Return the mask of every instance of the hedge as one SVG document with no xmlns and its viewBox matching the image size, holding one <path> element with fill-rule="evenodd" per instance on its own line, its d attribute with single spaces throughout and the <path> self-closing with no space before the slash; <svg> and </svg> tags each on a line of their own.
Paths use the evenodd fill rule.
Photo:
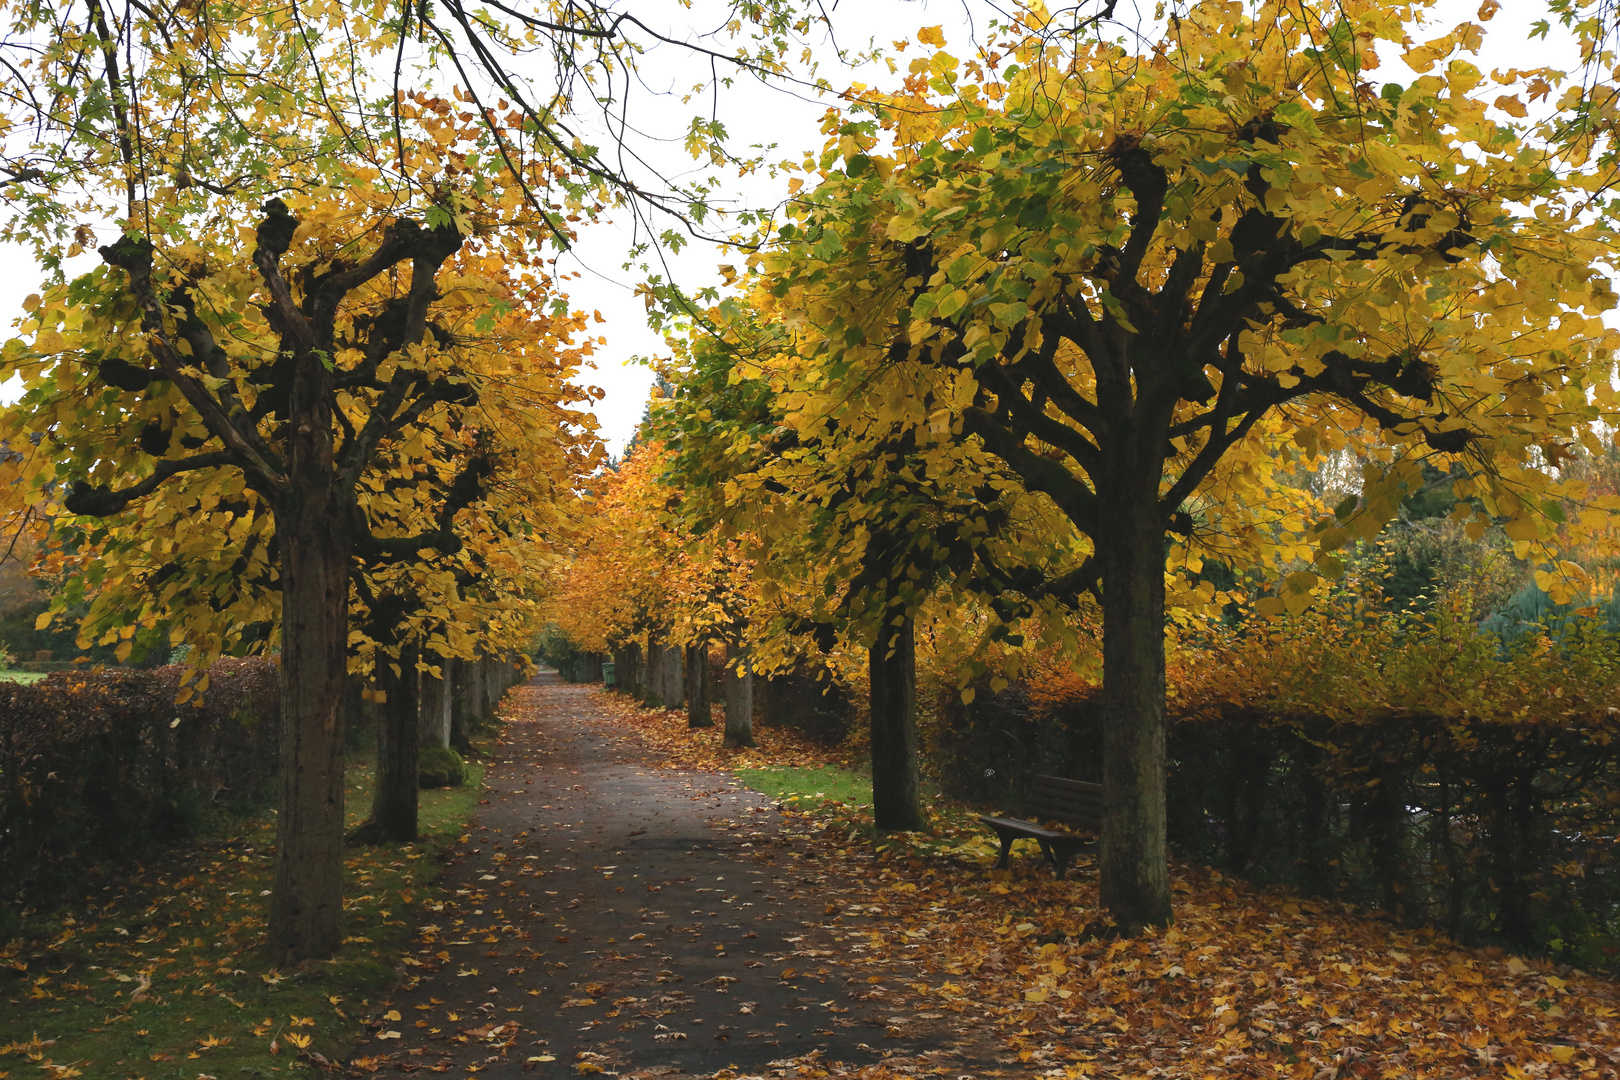
<svg viewBox="0 0 1620 1080">
<path fill-rule="evenodd" d="M 147 671 L 54 673 L 31 685 L 0 682 L 0 904 L 44 905 L 85 889 L 99 873 L 148 855 L 161 844 L 193 835 L 207 807 L 245 808 L 263 797 L 275 772 L 279 731 L 279 700 L 276 668 L 264 660 L 224 660 L 211 669 L 201 703 L 175 704 L 183 669 L 177 666 Z"/>
</svg>

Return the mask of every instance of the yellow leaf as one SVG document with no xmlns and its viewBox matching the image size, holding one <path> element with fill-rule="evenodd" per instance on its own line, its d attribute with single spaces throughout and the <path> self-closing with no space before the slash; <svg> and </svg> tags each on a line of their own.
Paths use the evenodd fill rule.
<svg viewBox="0 0 1620 1080">
<path fill-rule="evenodd" d="M 937 47 L 944 47 L 945 39 L 942 32 L 942 26 L 936 25 L 929 27 L 923 27 L 918 31 L 917 38 L 919 42 Z"/>
<path fill-rule="evenodd" d="M 1527 109 L 1517 96 L 1503 95 L 1496 98 L 1493 104 L 1498 108 L 1514 117 L 1521 118 L 1527 115 Z"/>
</svg>

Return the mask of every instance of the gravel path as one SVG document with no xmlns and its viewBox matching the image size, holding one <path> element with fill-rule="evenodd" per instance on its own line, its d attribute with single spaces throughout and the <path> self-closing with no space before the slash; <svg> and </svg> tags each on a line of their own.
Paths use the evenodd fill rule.
<svg viewBox="0 0 1620 1080">
<path fill-rule="evenodd" d="M 502 710 L 508 722 L 492 763 L 476 824 L 457 847 L 445 882 L 443 911 L 430 911 L 411 971 L 418 978 L 374 1014 L 372 1036 L 349 1062 L 354 1073 L 426 1070 L 492 1077 L 560 1077 L 600 1072 L 629 1076 L 711 1075 L 721 1070 L 788 1075 L 784 1060 L 818 1053 L 822 1062 L 905 1064 L 905 1071 L 971 1077 L 973 1049 L 955 1046 L 948 1023 L 908 986 L 921 976 L 850 963 L 850 948 L 874 922 L 844 908 L 861 887 L 855 866 L 782 835 L 773 803 L 725 775 L 663 769 L 591 699 L 591 691 L 544 676 L 509 693 Z"/>
</svg>

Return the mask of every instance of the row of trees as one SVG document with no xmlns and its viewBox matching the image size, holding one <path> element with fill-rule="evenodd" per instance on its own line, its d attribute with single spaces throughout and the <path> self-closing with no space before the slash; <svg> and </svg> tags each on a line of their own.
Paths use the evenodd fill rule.
<svg viewBox="0 0 1620 1080">
<path fill-rule="evenodd" d="M 1614 175 L 1573 92 L 1552 121 L 1526 123 L 1517 81 L 1556 88 L 1564 76 L 1549 70 L 1486 77 L 1471 60 L 1485 33 L 1478 23 L 1414 44 L 1413 11 L 1372 4 L 1203 4 L 1180 10 L 1165 37 L 1145 50 L 1053 34 L 1044 14 L 1028 9 L 970 58 L 950 56 L 938 28 L 924 30 L 900 92 L 870 91 L 825 118 L 826 150 L 778 224 L 754 238 L 730 296 L 690 312 L 669 373 L 675 392 L 651 413 L 666 490 L 639 503 L 679 558 L 707 559 L 715 544 L 738 544 L 749 570 L 731 578 L 762 671 L 865 652 L 871 698 L 875 792 L 886 789 L 891 724 L 904 747 L 913 628 L 924 608 L 949 611 L 964 687 L 1006 648 L 992 690 L 1017 670 L 1020 649 L 1059 648 L 1081 663 L 1085 635 L 1100 634 L 1106 810 L 1100 859 L 1102 901 L 1124 930 L 1165 923 L 1173 914 L 1165 857 L 1165 627 L 1226 615 L 1233 571 L 1255 566 L 1277 584 L 1256 613 L 1303 612 L 1410 495 L 1443 476 L 1459 529 L 1500 528 L 1556 599 L 1584 591 L 1587 571 L 1558 550 L 1604 525 L 1616 502 L 1565 467 L 1575 455 L 1601 455 L 1615 426 L 1612 236 L 1604 194 Z M 1301 468 L 1355 461 L 1348 496 L 1326 503 L 1292 481 Z M 1379 49 L 1399 49 L 1420 77 L 1410 86 L 1374 82 Z M 622 617 L 598 639 L 631 641 L 648 628 Z"/>
<path fill-rule="evenodd" d="M 1554 506 L 1578 508 L 1566 527 L 1589 528 L 1609 507 L 1557 471 L 1612 420 L 1606 206 L 1605 92 L 1576 87 L 1550 123 L 1514 123 L 1526 104 L 1472 65 L 1479 25 L 1412 46 L 1406 10 L 1361 3 L 1189 4 L 1145 53 L 1103 42 L 1031 5 L 964 61 L 930 28 L 898 92 L 858 91 L 826 116 L 827 149 L 769 231 L 751 237 L 733 295 L 705 310 L 663 290 L 693 332 L 679 347 L 677 393 L 656 419 L 681 497 L 646 503 L 713 586 L 669 628 L 672 642 L 740 626 L 755 669 L 844 643 L 863 657 L 873 686 L 903 685 L 923 601 L 948 597 L 983 641 L 1076 641 L 1090 597 L 1101 607 L 1109 717 L 1104 900 L 1127 928 L 1170 917 L 1163 853 L 1164 618 L 1221 600 L 1199 569 L 1208 557 L 1287 570 L 1275 609 L 1302 609 L 1350 540 L 1374 533 L 1429 464 L 1455 477 L 1461 515 L 1499 521 L 1560 590 L 1581 568 L 1553 560 Z M 342 703 L 352 663 L 409 685 L 411 670 L 512 649 L 600 453 L 576 378 L 591 348 L 544 255 L 610 201 L 702 224 L 711 185 L 679 189 L 629 176 L 575 127 L 570 107 L 597 100 L 628 130 L 620 86 L 654 33 L 630 16 L 569 2 L 499 22 L 461 8 L 127 7 L 80 3 L 2 7 L 18 62 L 5 64 L 4 238 L 29 242 L 51 278 L 0 363 L 25 394 L 4 416 L 5 486 L 24 514 L 48 499 L 50 566 L 84 580 L 94 598 L 82 632 L 131 656 L 161 627 L 191 647 L 198 672 L 224 651 L 279 651 L 286 733 L 270 953 L 280 961 L 327 954 L 338 945 Z M 753 43 L 707 57 L 770 78 L 814 20 L 784 1 L 744 7 L 727 31 Z M 1358 499 L 1330 508 L 1288 503 L 1274 481 L 1291 460 L 1356 449 L 1368 463 Z M 544 48 L 560 83 L 543 94 L 509 69 L 512 51 Z M 1372 89 L 1378 48 L 1407 48 L 1418 81 Z M 1557 6 L 1596 57 L 1603 25 L 1574 2 Z M 716 123 L 695 124 L 688 144 L 728 161 Z M 907 695 L 873 689 L 903 742 Z M 63 263 L 97 245 L 103 265 L 66 282 Z M 1513 73 L 1545 96 L 1564 79 L 1551 70 Z"/>
<path fill-rule="evenodd" d="M 578 376 L 592 349 L 585 315 L 570 310 L 543 252 L 602 191 L 565 155 L 513 134 L 525 124 L 521 105 L 411 88 L 397 70 L 391 92 L 375 78 L 381 49 L 405 47 L 412 28 L 380 12 L 335 8 L 321 15 L 273 5 L 110 10 L 94 0 L 60 9 L 6 5 L 10 32 L 42 47 L 27 64 L 6 64 L 8 238 L 30 240 L 48 272 L 110 233 L 98 267 L 29 297 L 21 334 L 0 349 L 0 380 L 19 379 L 23 397 L 0 418 L 6 489 L 18 513 L 47 529 L 42 568 L 90 599 L 79 638 L 136 658 L 160 634 L 189 647 L 190 693 L 207 693 L 209 664 L 220 655 L 258 651 L 279 656 L 283 716 L 276 873 L 266 946 L 276 963 L 329 955 L 340 946 L 344 718 L 361 692 L 382 707 L 380 779 L 368 839 L 414 840 L 419 671 L 432 687 L 460 668 L 466 696 L 503 690 L 531 638 L 534 591 L 578 488 L 601 454 Z"/>
</svg>

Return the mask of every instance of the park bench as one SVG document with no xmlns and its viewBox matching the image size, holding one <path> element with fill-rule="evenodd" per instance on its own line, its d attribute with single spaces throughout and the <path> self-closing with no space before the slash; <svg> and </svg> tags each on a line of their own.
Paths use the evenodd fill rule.
<svg viewBox="0 0 1620 1080">
<path fill-rule="evenodd" d="M 1008 865 L 1012 843 L 1018 839 L 1035 839 L 1059 879 L 1063 878 L 1072 854 L 1096 844 L 1095 838 L 1077 835 L 1068 831 L 1047 828 L 1037 822 L 1054 821 L 1096 834 L 1100 833 L 1103 807 L 1103 788 L 1100 784 L 1052 776 L 1036 775 L 1025 811 L 1031 820 L 985 815 L 978 819 L 998 833 L 1001 843 L 1001 854 L 995 868 L 1004 870 Z"/>
</svg>

